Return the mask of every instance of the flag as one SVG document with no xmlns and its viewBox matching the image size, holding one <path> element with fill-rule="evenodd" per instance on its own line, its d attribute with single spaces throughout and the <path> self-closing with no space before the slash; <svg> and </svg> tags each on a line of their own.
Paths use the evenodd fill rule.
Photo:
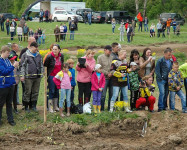
<svg viewBox="0 0 187 150">
<path fill-rule="evenodd" d="M 137 16 L 138 21 L 141 22 L 143 21 L 143 16 L 142 18 L 140 11 Z"/>
</svg>

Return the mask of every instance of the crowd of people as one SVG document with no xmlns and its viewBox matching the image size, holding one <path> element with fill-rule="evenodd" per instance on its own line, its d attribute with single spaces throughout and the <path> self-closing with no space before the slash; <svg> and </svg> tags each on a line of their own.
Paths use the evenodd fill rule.
<svg viewBox="0 0 187 150">
<path fill-rule="evenodd" d="M 38 44 L 34 37 L 28 37 L 28 46 L 21 50 L 20 57 L 18 54 L 18 44 L 12 43 L 11 50 L 6 46 L 1 47 L 0 68 L 0 122 L 0 126 L 2 123 L 2 113 L 3 105 L 6 103 L 7 118 L 10 125 L 14 126 L 13 112 L 18 113 L 17 106 L 17 97 L 19 82 L 21 82 L 22 88 L 22 103 L 26 113 L 29 113 L 31 110 L 37 112 L 37 105 L 41 79 L 43 77 L 44 67 L 47 67 L 47 79 L 49 92 L 48 95 L 48 110 L 51 114 L 59 110 L 61 118 L 65 117 L 64 110 L 64 102 L 66 99 L 67 107 L 67 116 L 71 116 L 71 106 L 74 102 L 74 90 L 77 83 L 78 89 L 78 101 L 81 106 L 91 101 L 91 95 L 93 95 L 93 113 L 100 113 L 105 110 L 105 102 L 107 91 L 109 91 L 108 104 L 107 110 L 111 112 L 116 111 L 115 104 L 116 101 L 123 101 L 125 112 L 130 113 L 137 110 L 144 109 L 147 105 L 149 112 L 154 112 L 154 106 L 156 99 L 154 95 L 155 87 L 154 82 L 155 78 L 154 74 L 156 74 L 156 81 L 159 89 L 158 106 L 158 112 L 169 109 L 168 108 L 167 98 L 169 94 L 169 108 L 172 110 L 176 110 L 175 105 L 175 97 L 176 93 L 180 97 L 182 106 L 182 112 L 187 114 L 186 105 L 186 97 L 182 91 L 183 85 L 187 91 L 187 62 L 179 67 L 179 65 L 176 59 L 172 54 L 172 50 L 169 47 L 164 50 L 164 56 L 156 62 L 154 57 L 150 48 L 145 48 L 141 57 L 138 50 L 134 49 L 131 51 L 129 61 L 128 60 L 126 51 L 121 49 L 121 45 L 118 43 L 113 43 L 104 47 L 104 54 L 99 55 L 96 62 L 94 58 L 95 52 L 92 50 L 87 50 L 85 56 L 78 59 L 75 69 L 74 66 L 75 61 L 72 59 L 64 60 L 64 56 L 59 45 L 54 43 L 50 47 L 50 51 L 43 59 L 38 50 Z M 128 97 L 128 89 L 130 92 L 130 101 Z M 18 63 L 18 56 L 21 60 Z M 12 100 L 13 102 L 13 111 L 12 109 Z M 60 90 L 60 97 L 59 94 L 59 88 Z"/>
</svg>

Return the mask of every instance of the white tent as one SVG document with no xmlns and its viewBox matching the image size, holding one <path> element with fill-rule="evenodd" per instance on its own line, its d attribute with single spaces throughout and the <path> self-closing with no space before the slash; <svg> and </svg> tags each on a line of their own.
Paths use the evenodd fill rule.
<svg viewBox="0 0 187 150">
<path fill-rule="evenodd" d="M 33 6 L 30 10 L 30 11 L 35 12 L 40 12 L 40 3 L 37 3 L 37 4 Z"/>
</svg>

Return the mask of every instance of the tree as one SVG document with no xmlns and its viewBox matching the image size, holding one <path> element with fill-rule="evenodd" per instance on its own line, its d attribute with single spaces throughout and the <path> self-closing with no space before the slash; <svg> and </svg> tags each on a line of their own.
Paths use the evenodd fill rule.
<svg viewBox="0 0 187 150">
<path fill-rule="evenodd" d="M 144 7 L 143 14 L 143 18 L 145 18 L 146 14 L 146 12 L 147 0 L 144 0 Z"/>
<path fill-rule="evenodd" d="M 139 1 L 137 0 L 135 0 L 136 10 L 136 16 L 139 12 Z"/>
</svg>

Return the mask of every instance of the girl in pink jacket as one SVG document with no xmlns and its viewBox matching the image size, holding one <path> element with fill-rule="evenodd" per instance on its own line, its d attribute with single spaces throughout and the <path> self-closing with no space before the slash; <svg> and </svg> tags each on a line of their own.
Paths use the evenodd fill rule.
<svg viewBox="0 0 187 150">
<path fill-rule="evenodd" d="M 81 64 L 78 62 L 76 66 L 77 74 L 78 91 L 79 90 L 78 96 L 79 104 L 83 105 L 83 94 L 84 96 L 84 104 L 85 104 L 90 101 L 91 93 L 91 79 L 92 73 L 94 70 L 95 65 L 95 61 L 94 56 L 95 52 L 91 50 L 87 50 L 86 55 L 85 57 L 81 57 L 87 61 L 83 64 Z"/>
<path fill-rule="evenodd" d="M 94 113 L 97 113 L 97 108 L 99 113 L 100 113 L 101 107 L 101 99 L 102 91 L 105 86 L 105 77 L 103 73 L 101 71 L 101 65 L 99 64 L 98 63 L 95 67 L 95 71 L 92 75 L 91 80 L 92 85 L 91 89 L 93 94 L 93 103 Z"/>
</svg>

